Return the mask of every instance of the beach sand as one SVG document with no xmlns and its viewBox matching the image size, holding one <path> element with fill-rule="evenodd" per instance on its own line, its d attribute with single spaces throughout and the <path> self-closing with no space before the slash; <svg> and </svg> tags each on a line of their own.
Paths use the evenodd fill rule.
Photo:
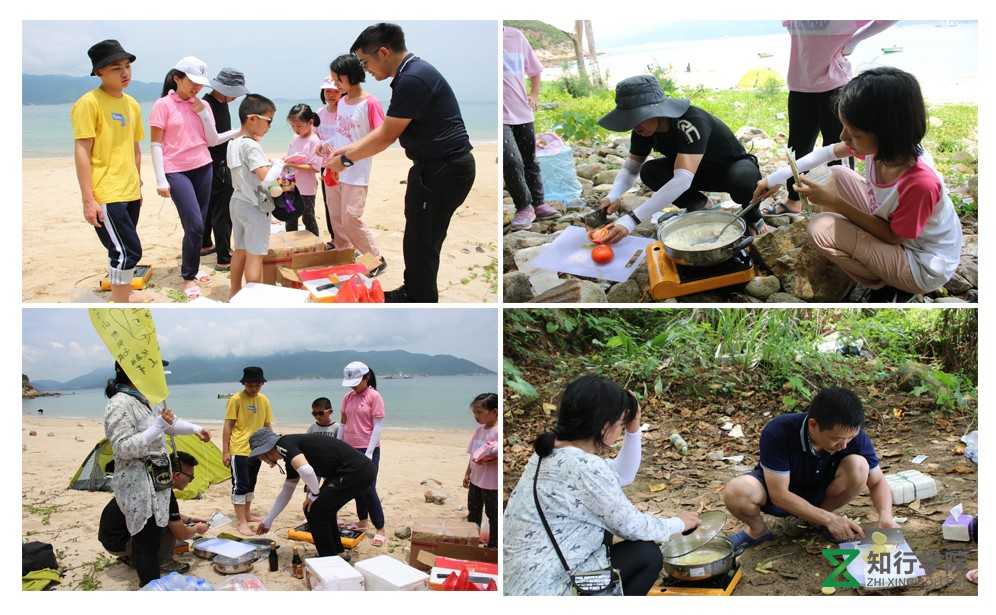
<svg viewBox="0 0 996 615">
<path fill-rule="evenodd" d="M 99 558 L 111 558 L 97 540 L 100 512 L 113 495 L 108 492 L 86 492 L 66 489 L 66 485 L 92 448 L 103 436 L 103 424 L 97 419 L 49 419 L 25 416 L 22 420 L 22 538 L 53 544 L 64 575 L 60 590 L 76 589 Z M 466 515 L 466 491 L 461 486 L 467 462 L 466 448 L 472 429 L 439 431 L 385 429 L 377 488 L 385 510 L 387 544 L 380 548 L 372 547 L 368 537 L 355 549 L 353 562 L 385 553 L 407 562 L 410 540 L 396 538 L 394 531 L 424 517 L 459 519 Z M 311 545 L 287 540 L 287 529 L 305 522 L 301 506 L 303 494 L 300 488 L 267 536 L 279 543 L 280 569 L 270 573 L 266 560 L 258 561 L 252 569 L 269 590 L 304 590 L 303 582 L 290 575 L 292 544 L 304 545 L 306 558 L 317 554 Z M 219 511 L 233 518 L 229 481 L 212 486 L 199 500 L 179 500 L 181 514 L 206 518 Z M 116 562 L 94 575 L 102 590 L 133 590 L 139 586 L 135 570 Z M 283 475 L 264 465 L 260 470 L 253 511 L 265 515 L 283 483 Z M 192 565 L 189 574 L 200 576 L 218 585 L 227 578 L 213 571 L 210 562 L 186 553 L 177 558 Z M 443 484 L 432 488 L 449 496 L 443 506 L 424 502 L 425 487 L 419 482 L 432 478 Z M 340 519 L 350 522 L 356 521 L 355 506 L 351 503 L 342 509 Z M 221 436 L 221 424 L 206 425 L 216 444 Z M 305 426 L 277 426 L 283 433 L 304 432 Z M 211 537 L 222 531 L 235 532 L 231 525 L 207 533 Z"/>
<path fill-rule="evenodd" d="M 94 292 L 107 271 L 107 254 L 92 228 L 85 222 L 72 157 L 54 158 L 29 158 L 23 160 L 23 302 L 107 302 L 110 293 Z M 441 302 L 496 302 L 497 274 L 498 194 L 497 143 L 475 144 L 477 175 L 471 194 L 454 215 L 442 252 L 438 283 Z M 391 148 L 376 156 L 363 219 L 370 228 L 389 267 L 378 278 L 385 291 L 401 285 L 404 267 L 402 248 L 405 181 L 410 164 L 400 148 Z M 157 302 L 183 299 L 179 265 L 182 230 L 174 203 L 157 195 L 150 157 L 143 159 L 143 206 L 138 228 L 143 245 L 143 264 L 152 265 L 154 287 L 149 293 Z M 211 281 L 203 285 L 202 296 L 214 300 L 227 301 L 229 282 L 228 273 L 213 272 L 216 259 L 214 254 L 201 258 L 201 269 L 211 273 Z M 319 193 L 315 207 L 323 240 L 329 240 L 325 224 L 325 210 Z M 283 152 L 270 152 L 271 159 L 283 156 Z"/>
</svg>

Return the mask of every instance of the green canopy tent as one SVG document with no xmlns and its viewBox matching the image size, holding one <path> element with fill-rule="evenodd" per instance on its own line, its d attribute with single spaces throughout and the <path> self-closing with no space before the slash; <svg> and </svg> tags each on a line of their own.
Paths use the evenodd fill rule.
<svg viewBox="0 0 996 615">
<path fill-rule="evenodd" d="M 211 442 L 203 442 L 194 435 L 175 436 L 176 449 L 191 454 L 198 462 L 195 472 L 195 478 L 185 490 L 175 492 L 178 499 L 193 499 L 198 497 L 212 485 L 229 480 L 231 475 L 230 470 L 223 464 L 220 450 Z M 102 439 L 92 450 L 73 476 L 69 485 L 70 489 L 89 491 L 112 491 L 111 482 L 112 475 L 108 470 L 108 466 L 113 460 L 112 446 L 107 439 Z"/>
</svg>

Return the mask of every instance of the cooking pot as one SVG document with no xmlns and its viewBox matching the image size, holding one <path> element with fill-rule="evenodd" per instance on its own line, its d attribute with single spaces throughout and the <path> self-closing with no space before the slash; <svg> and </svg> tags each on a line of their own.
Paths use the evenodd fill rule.
<svg viewBox="0 0 996 615">
<path fill-rule="evenodd" d="M 212 565 L 215 571 L 221 574 L 227 575 L 244 573 L 250 571 L 257 560 L 258 556 L 256 551 L 252 551 L 237 558 L 233 558 L 221 555 L 214 556 Z"/>
<path fill-rule="evenodd" d="M 658 239 L 663 245 L 667 254 L 673 262 L 684 265 L 706 267 L 716 265 L 731 259 L 753 241 L 753 237 L 747 232 L 747 226 L 744 220 L 722 210 L 703 210 L 683 214 L 666 219 L 658 225 L 657 233 Z M 732 219 L 734 224 L 724 234 L 733 238 L 720 244 L 707 243 L 700 249 L 686 242 L 676 242 L 675 238 L 693 228 L 702 227 L 702 234 L 698 239 L 708 238 L 708 233 L 717 234 Z"/>
<path fill-rule="evenodd" d="M 726 521 L 726 514 L 721 511 L 709 511 L 700 514 L 700 524 L 693 531 L 673 537 L 661 546 L 664 569 L 670 577 L 681 580 L 692 581 L 704 580 L 728 572 L 734 564 L 735 558 L 732 543 L 726 538 L 718 535 Z"/>
</svg>

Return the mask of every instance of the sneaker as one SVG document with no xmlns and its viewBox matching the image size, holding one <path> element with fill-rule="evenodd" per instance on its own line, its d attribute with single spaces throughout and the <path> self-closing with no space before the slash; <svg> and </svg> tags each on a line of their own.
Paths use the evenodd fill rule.
<svg viewBox="0 0 996 615">
<path fill-rule="evenodd" d="M 191 564 L 171 559 L 160 564 L 160 571 L 167 574 L 173 572 L 180 574 L 184 574 L 190 570 Z"/>
<path fill-rule="evenodd" d="M 406 303 L 410 302 L 407 292 L 404 286 L 399 287 L 399 288 L 385 292 L 385 303 Z"/>
<path fill-rule="evenodd" d="M 370 277 L 375 277 L 381 274 L 387 267 L 386 261 L 384 257 L 380 257 L 380 264 L 369 272 Z"/>
<path fill-rule="evenodd" d="M 534 207 L 535 218 L 538 220 L 542 220 L 559 217 L 561 214 L 553 207 L 545 203 L 544 203 Z"/>
<path fill-rule="evenodd" d="M 527 207 L 516 211 L 516 212 L 511 223 L 511 228 L 513 231 L 520 230 L 528 230 L 537 217 L 532 207 Z"/>
</svg>

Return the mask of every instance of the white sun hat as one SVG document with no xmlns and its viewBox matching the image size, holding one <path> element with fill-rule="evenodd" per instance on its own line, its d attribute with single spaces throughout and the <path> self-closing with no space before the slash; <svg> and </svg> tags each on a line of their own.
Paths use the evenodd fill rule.
<svg viewBox="0 0 996 615">
<path fill-rule="evenodd" d="M 203 86 L 210 85 L 210 80 L 208 76 L 208 69 L 207 64 L 198 58 L 193 56 L 182 57 L 173 68 L 185 74 L 193 82 Z"/>
<path fill-rule="evenodd" d="M 352 387 L 358 385 L 362 380 L 363 376 L 370 372 L 369 366 L 359 361 L 350 362 L 350 363 L 343 369 L 344 377 L 342 382 L 342 386 L 347 387 Z"/>
</svg>

